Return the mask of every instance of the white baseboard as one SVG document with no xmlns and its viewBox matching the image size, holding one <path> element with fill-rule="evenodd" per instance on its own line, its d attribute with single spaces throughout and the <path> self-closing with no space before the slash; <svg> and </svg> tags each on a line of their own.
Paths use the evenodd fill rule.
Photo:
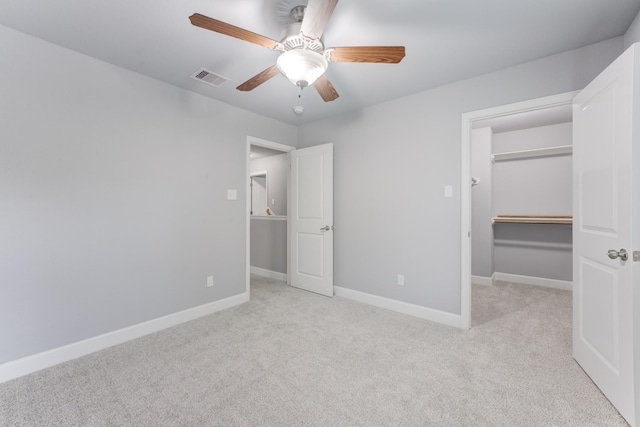
<svg viewBox="0 0 640 427">
<path fill-rule="evenodd" d="M 249 271 L 252 272 L 250 273 L 277 280 L 286 281 L 287 281 L 287 274 L 269 270 L 257 267 L 251 266 Z"/>
<path fill-rule="evenodd" d="M 471 275 L 471 283 L 474 284 L 488 286 L 492 286 L 493 284 L 493 277 L 475 276 Z"/>
<path fill-rule="evenodd" d="M 571 291 L 573 288 L 573 282 L 560 280 L 543 278 L 528 276 L 495 272 L 493 275 L 493 281 L 504 281 L 513 283 L 538 286 L 556 289 L 567 290 Z"/>
<path fill-rule="evenodd" d="M 87 339 L 5 363 L 0 365 L 0 383 L 32 373 L 76 358 L 168 328 L 241 304 L 249 300 L 249 294 L 246 292 L 241 294 L 168 315 L 118 330 Z"/>
<path fill-rule="evenodd" d="M 387 298 L 361 292 L 345 288 L 334 286 L 334 295 L 389 310 L 454 327 L 458 328 L 462 328 L 461 316 L 421 306 Z"/>
</svg>

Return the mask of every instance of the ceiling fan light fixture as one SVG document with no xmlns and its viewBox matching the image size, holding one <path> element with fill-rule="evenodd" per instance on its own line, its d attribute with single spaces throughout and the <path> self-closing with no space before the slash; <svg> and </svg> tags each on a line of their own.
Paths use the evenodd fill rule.
<svg viewBox="0 0 640 427">
<path fill-rule="evenodd" d="M 324 74 L 328 66 L 328 62 L 323 55 L 314 51 L 302 49 L 294 49 L 282 53 L 277 60 L 277 66 L 281 73 L 291 81 L 295 85 L 302 88 L 312 85 L 318 78 Z"/>
</svg>

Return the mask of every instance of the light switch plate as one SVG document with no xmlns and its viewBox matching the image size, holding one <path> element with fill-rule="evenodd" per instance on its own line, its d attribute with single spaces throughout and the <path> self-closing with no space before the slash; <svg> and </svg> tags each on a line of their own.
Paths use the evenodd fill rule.
<svg viewBox="0 0 640 427">
<path fill-rule="evenodd" d="M 444 197 L 451 198 L 449 197 L 453 197 L 453 193 L 452 186 L 445 186 L 444 189 Z"/>
<path fill-rule="evenodd" d="M 228 189 L 227 192 L 227 200 L 237 200 L 237 190 L 233 189 Z"/>
</svg>

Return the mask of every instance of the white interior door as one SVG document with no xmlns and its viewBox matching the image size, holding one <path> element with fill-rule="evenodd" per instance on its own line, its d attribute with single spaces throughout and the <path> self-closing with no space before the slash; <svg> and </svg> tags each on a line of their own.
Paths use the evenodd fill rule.
<svg viewBox="0 0 640 427">
<path fill-rule="evenodd" d="M 631 425 L 635 425 L 637 415 L 634 364 L 634 299 L 640 292 L 632 286 L 635 264 L 631 258 L 633 205 L 632 200 L 632 145 L 640 149 L 637 121 L 632 112 L 638 93 L 638 46 L 629 49 L 582 91 L 574 100 L 573 115 L 574 131 L 573 142 L 574 244 L 573 265 L 574 290 L 573 297 L 573 347 L 574 357 L 612 403 Z M 612 259 L 607 255 L 609 250 L 620 251 L 622 248 L 629 252 L 627 261 L 623 255 Z"/>
<path fill-rule="evenodd" d="M 291 258 L 290 269 L 291 285 L 306 290 L 333 297 L 333 144 L 327 144 L 318 146 L 291 151 L 291 189 L 290 242 Z"/>
</svg>

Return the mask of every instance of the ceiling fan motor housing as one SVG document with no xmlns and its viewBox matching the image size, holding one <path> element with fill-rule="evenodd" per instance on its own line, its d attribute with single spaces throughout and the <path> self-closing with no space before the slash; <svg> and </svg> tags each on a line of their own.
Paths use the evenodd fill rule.
<svg viewBox="0 0 640 427">
<path fill-rule="evenodd" d="M 301 23 L 293 23 L 286 27 L 281 33 L 281 40 L 280 42 L 283 46 L 285 51 L 300 49 L 310 50 L 322 54 L 324 50 L 324 44 L 322 39 L 311 39 L 303 36 L 300 31 Z"/>
</svg>

